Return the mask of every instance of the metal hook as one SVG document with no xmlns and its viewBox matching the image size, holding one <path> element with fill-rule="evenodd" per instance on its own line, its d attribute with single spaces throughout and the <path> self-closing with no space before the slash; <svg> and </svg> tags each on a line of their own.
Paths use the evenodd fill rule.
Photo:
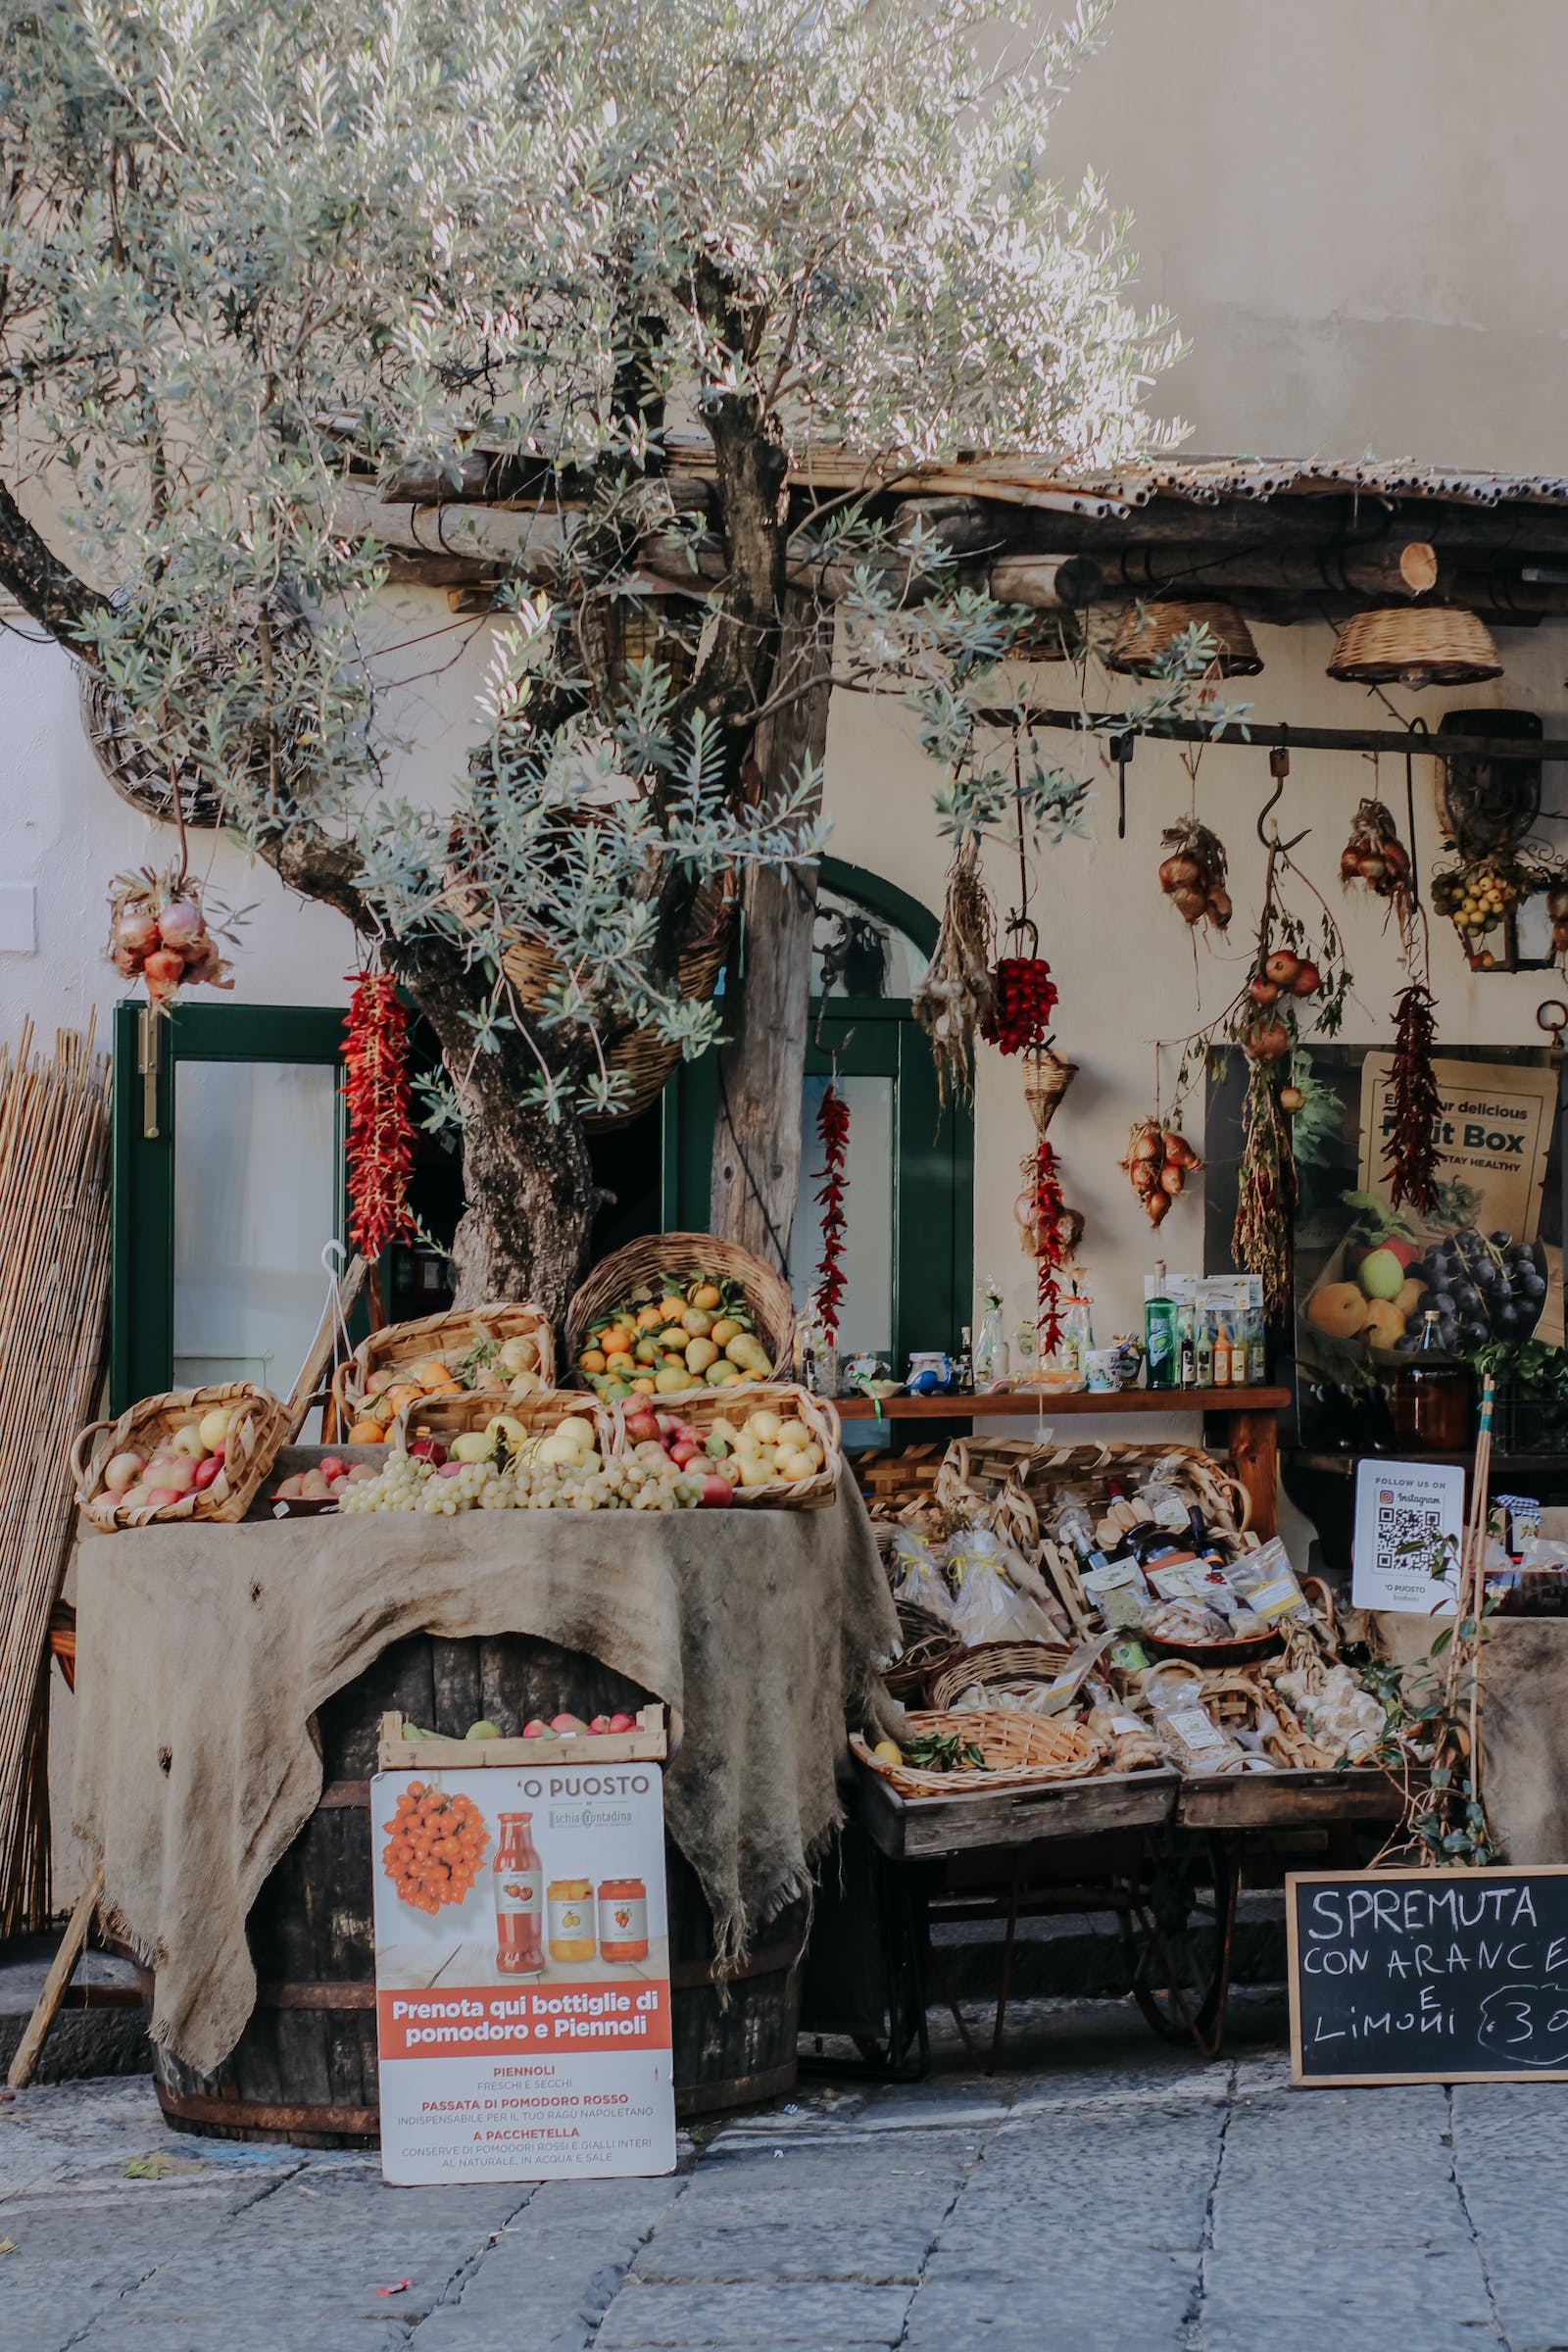
<svg viewBox="0 0 1568 2352">
<path fill-rule="evenodd" d="M 1558 1050 L 1562 1050 L 1564 1032 L 1568 1027 L 1568 1004 L 1560 1000 L 1546 1000 L 1537 1007 L 1536 1018 L 1537 1026 L 1551 1036 Z"/>
<path fill-rule="evenodd" d="M 1127 816 L 1126 798 L 1126 771 L 1134 751 L 1134 738 L 1131 732 L 1124 732 L 1111 738 L 1108 745 L 1109 755 L 1116 766 L 1118 777 L 1118 806 L 1117 838 L 1124 841 L 1126 835 Z"/>
<path fill-rule="evenodd" d="M 1272 839 L 1264 830 L 1265 821 L 1282 798 L 1291 766 L 1287 730 L 1282 724 L 1279 743 L 1269 750 L 1269 771 L 1274 780 L 1274 789 L 1258 813 L 1255 828 L 1258 840 L 1265 849 L 1286 852 L 1306 838 L 1310 828 L 1305 828 L 1288 841 L 1281 838 L 1276 824 Z"/>
</svg>

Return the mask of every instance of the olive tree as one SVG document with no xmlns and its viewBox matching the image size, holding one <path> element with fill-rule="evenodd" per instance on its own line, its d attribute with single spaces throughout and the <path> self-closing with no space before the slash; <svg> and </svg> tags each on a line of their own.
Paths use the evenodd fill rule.
<svg viewBox="0 0 1568 2352">
<path fill-rule="evenodd" d="M 1124 226 L 1094 184 L 1064 195 L 1046 170 L 1048 121 L 1076 62 L 1103 35 L 1110 0 L 1086 0 L 1042 35 L 967 0 L 0 0 L 0 586 L 104 678 L 148 749 L 220 797 L 224 821 L 291 891 L 339 908 L 427 1019 L 444 1070 L 430 1116 L 460 1129 L 466 1204 L 455 1245 L 462 1298 L 528 1294 L 559 1309 L 578 1271 L 594 1203 L 583 1119 L 616 1105 L 615 1042 L 641 1027 L 695 1054 L 716 1036 L 714 1007 L 683 997 L 678 968 L 725 878 L 815 858 L 820 777 L 810 759 L 760 774 L 758 731 L 817 683 L 828 630 L 796 630 L 805 656 L 779 663 L 786 601 L 833 574 L 841 658 L 858 680 L 913 693 L 954 803 L 1002 788 L 973 746 L 973 692 L 1022 618 L 958 580 L 939 549 L 891 540 L 874 494 L 903 467 L 965 451 L 1031 450 L 1067 466 L 1115 464 L 1162 440 L 1143 403 L 1171 347 L 1164 323 L 1128 307 Z M 373 528 L 375 490 L 435 501 L 500 493 L 520 524 L 500 583 L 486 691 L 437 806 L 416 806 L 382 784 L 390 733 L 364 646 L 389 559 Z M 626 615 L 672 582 L 686 594 L 649 659 L 625 658 Z M 1039 809 L 1066 821 L 1077 787 L 1052 772 L 1032 784 Z M 830 494 L 811 492 L 805 451 L 854 456 Z"/>
</svg>

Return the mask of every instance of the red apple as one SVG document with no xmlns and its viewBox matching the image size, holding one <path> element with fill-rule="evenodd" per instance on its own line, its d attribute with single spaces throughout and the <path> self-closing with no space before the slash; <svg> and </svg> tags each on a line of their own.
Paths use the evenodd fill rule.
<svg viewBox="0 0 1568 2352">
<path fill-rule="evenodd" d="M 559 1735 L 579 1735 L 585 1733 L 588 1728 L 581 1719 L 569 1712 L 563 1712 L 552 1718 L 549 1728 Z"/>
<path fill-rule="evenodd" d="M 438 1464 L 437 1475 L 443 1478 L 455 1478 L 461 1475 L 464 1466 L 461 1462 L 446 1460 Z"/>
<path fill-rule="evenodd" d="M 523 1726 L 522 1738 L 527 1739 L 537 1739 L 547 1736 L 547 1728 L 541 1719 L 532 1719 Z"/>
<path fill-rule="evenodd" d="M 599 1735 L 608 1734 L 611 1728 L 609 1715 L 601 1713 L 592 1718 L 589 1725 L 589 1730 L 592 1734 Z"/>
<path fill-rule="evenodd" d="M 448 1450 L 442 1443 L 430 1438 L 421 1438 L 409 1446 L 411 1456 L 427 1460 L 438 1466 L 446 1462 Z"/>
<path fill-rule="evenodd" d="M 645 1412 L 637 1412 L 628 1415 L 625 1422 L 626 1435 L 633 1445 L 658 1441 L 661 1433 L 658 1419 L 655 1415 Z"/>
<path fill-rule="evenodd" d="M 609 1732 L 619 1734 L 636 1729 L 636 1720 L 633 1715 L 623 1712 L 617 1712 L 609 1717 Z"/>
<path fill-rule="evenodd" d="M 699 1499 L 701 1507 L 726 1507 L 730 1502 L 734 1492 L 730 1480 L 714 1472 L 703 1478 Z"/>
<path fill-rule="evenodd" d="M 181 1490 L 159 1487 L 147 1489 L 144 1507 L 161 1508 L 180 1501 L 184 1498 Z"/>
<path fill-rule="evenodd" d="M 346 1465 L 342 1459 L 334 1455 L 328 1455 L 323 1457 L 318 1466 L 322 1476 L 331 1481 L 344 1475 Z"/>
<path fill-rule="evenodd" d="M 200 1491 L 210 1486 L 217 1479 L 223 1467 L 221 1460 L 215 1454 L 209 1454 L 197 1462 L 193 1484 L 195 1490 Z"/>
</svg>

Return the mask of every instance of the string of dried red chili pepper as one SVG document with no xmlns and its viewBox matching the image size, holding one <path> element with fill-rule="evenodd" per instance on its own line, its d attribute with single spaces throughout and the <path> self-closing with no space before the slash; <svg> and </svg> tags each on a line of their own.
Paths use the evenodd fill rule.
<svg viewBox="0 0 1568 2352">
<path fill-rule="evenodd" d="M 1440 1158 L 1437 1140 L 1443 1111 L 1432 1058 L 1435 1040 L 1434 1000 L 1425 986 L 1413 980 L 1396 1001 L 1393 1082 L 1392 1123 L 1383 1155 L 1389 1169 L 1391 1204 L 1396 1207 L 1406 1201 L 1421 1215 L 1430 1215 L 1437 1206 L 1436 1173 Z"/>
<path fill-rule="evenodd" d="M 846 1279 L 842 1263 L 846 1227 L 847 1152 L 850 1130 L 850 1108 L 831 1080 L 818 1106 L 816 1125 L 824 1152 L 824 1164 L 817 1173 L 822 1181 L 814 1200 L 822 1209 L 822 1250 L 812 1304 L 829 1348 L 836 1346 Z"/>
<path fill-rule="evenodd" d="M 1034 1175 L 1034 1223 L 1036 1244 L 1038 1347 L 1042 1358 L 1059 1347 L 1061 1336 L 1059 1275 L 1066 1258 L 1063 1231 L 1064 1205 L 1055 1152 L 1048 1139 L 1042 1138 L 1037 1148 Z"/>
<path fill-rule="evenodd" d="M 407 1064 L 407 1018 L 391 975 L 374 970 L 359 977 L 345 1022 L 345 1093 L 348 1118 L 346 1146 L 351 1238 L 362 1254 L 372 1262 L 392 1241 L 405 1237 L 414 1227 L 407 1195 L 414 1148 Z"/>
</svg>

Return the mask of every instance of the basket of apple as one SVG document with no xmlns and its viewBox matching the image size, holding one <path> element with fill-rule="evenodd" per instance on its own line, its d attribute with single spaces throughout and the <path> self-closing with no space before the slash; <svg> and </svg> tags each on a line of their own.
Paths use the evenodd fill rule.
<svg viewBox="0 0 1568 2352">
<path fill-rule="evenodd" d="M 759 1504 L 773 1507 L 822 1507 L 834 1502 L 842 1459 L 840 1418 L 831 1403 L 793 1384 L 757 1383 L 710 1394 L 689 1393 L 665 1411 L 660 1399 L 635 1398 L 617 1407 L 617 1450 L 646 1463 L 664 1455 L 686 1475 L 703 1479 L 705 1504 Z"/>
<path fill-rule="evenodd" d="M 117 1418 L 91 1423 L 76 1439 L 70 1458 L 77 1504 L 91 1525 L 103 1533 L 182 1518 L 230 1523 L 243 1519 L 289 1432 L 288 1410 L 278 1399 L 249 1384 L 222 1384 L 142 1399 Z"/>
</svg>

